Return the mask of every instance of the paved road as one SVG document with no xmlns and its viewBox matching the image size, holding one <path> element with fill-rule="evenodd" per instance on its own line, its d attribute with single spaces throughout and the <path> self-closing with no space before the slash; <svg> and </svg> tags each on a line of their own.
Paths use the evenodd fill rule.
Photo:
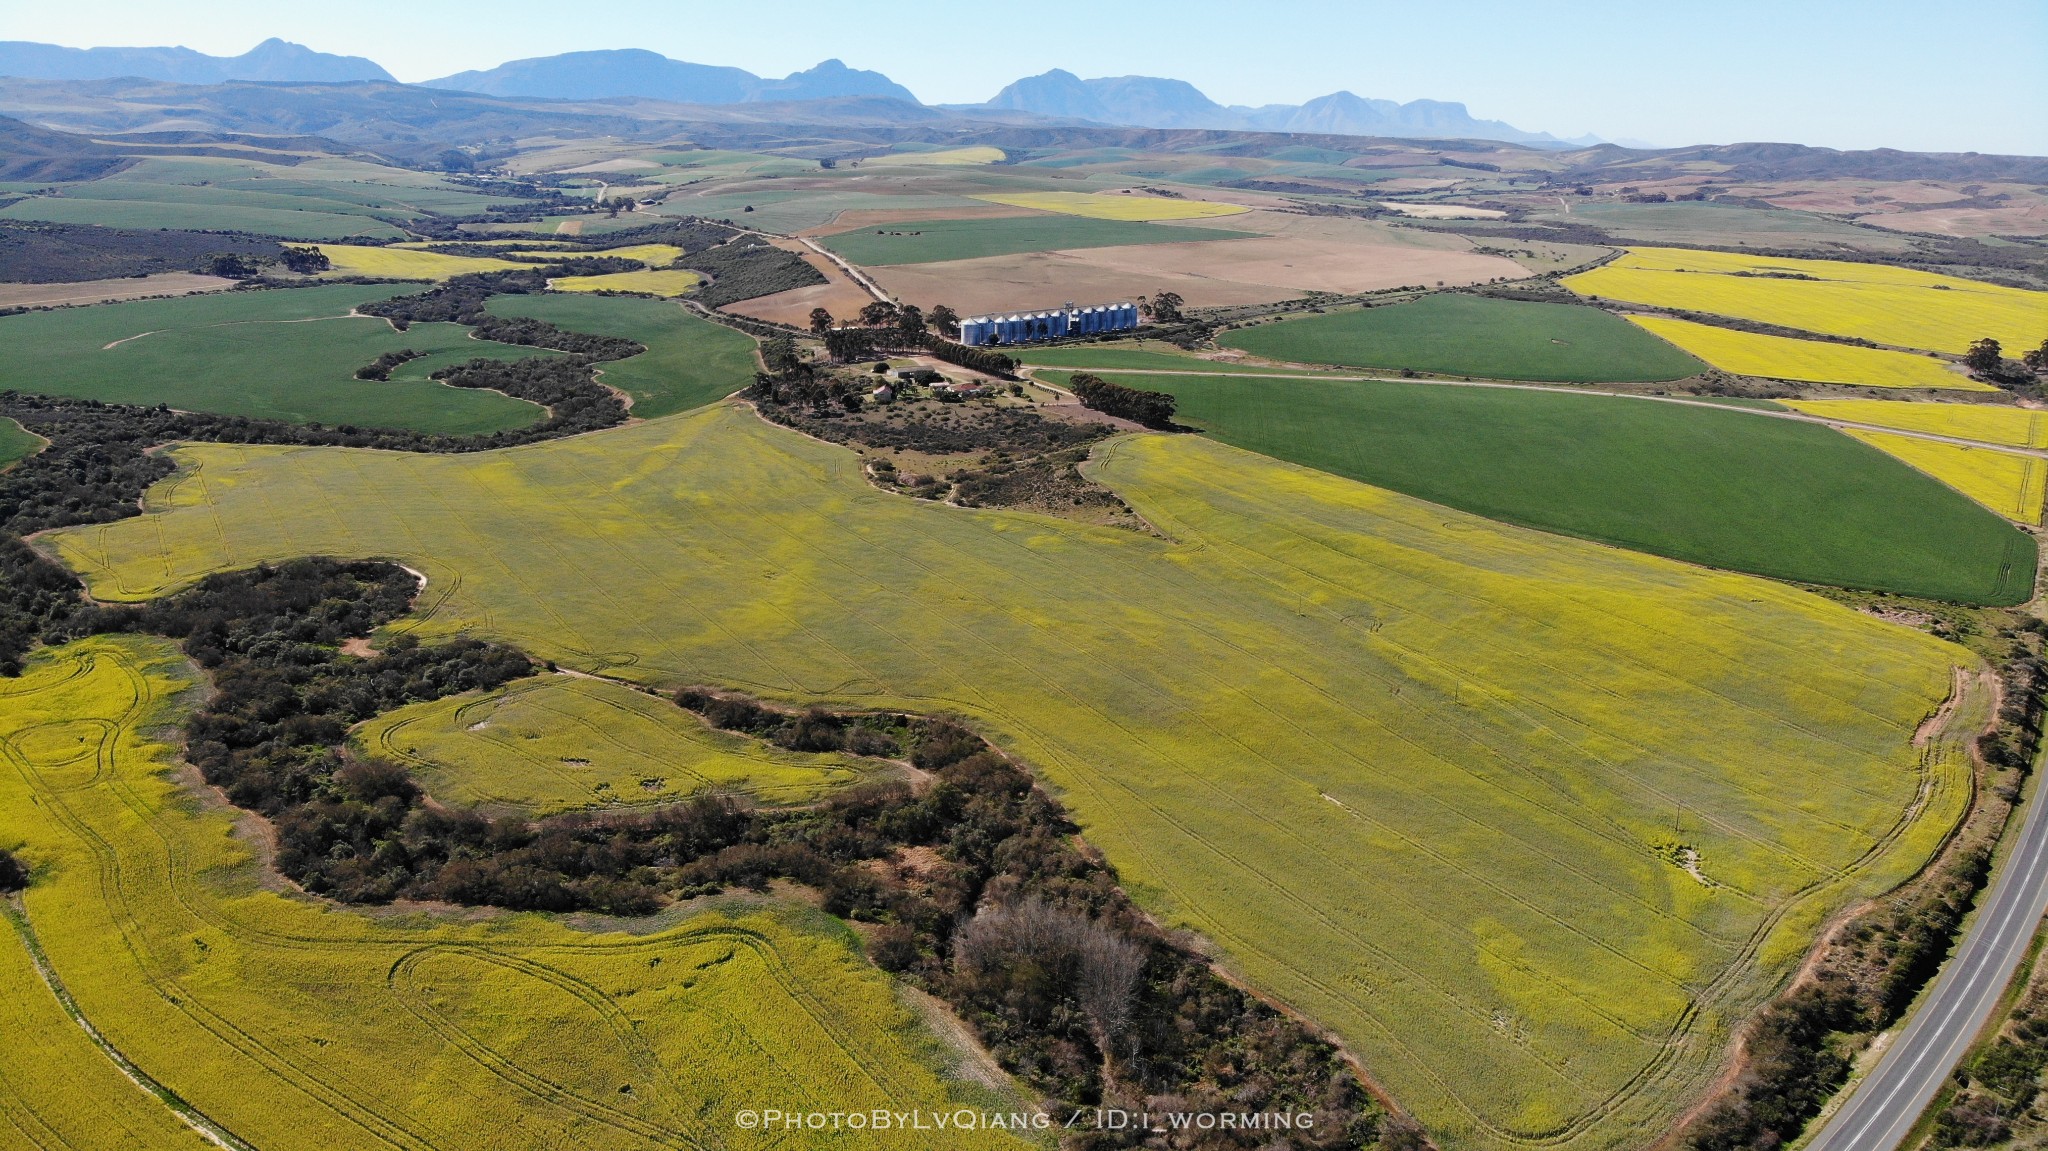
<svg viewBox="0 0 2048 1151">
<path fill-rule="evenodd" d="M 2038 793 L 2019 809 L 2022 822 L 2015 848 L 1998 872 L 1978 916 L 1958 950 L 1937 979 L 1929 997 L 1868 1075 L 1807 1146 L 1807 1151 L 1890 1151 L 1898 1147 L 1987 1020 L 2018 965 L 2048 905 L 2048 822 L 2035 809 L 2048 799 L 2048 793 Z"/>
</svg>

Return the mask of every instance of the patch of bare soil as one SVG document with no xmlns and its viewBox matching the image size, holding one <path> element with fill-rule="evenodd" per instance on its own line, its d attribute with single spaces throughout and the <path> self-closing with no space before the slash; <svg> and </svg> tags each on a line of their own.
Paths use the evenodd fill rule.
<svg viewBox="0 0 2048 1151">
<path fill-rule="evenodd" d="M 1296 290 L 1264 284 L 1246 283 L 1211 274 L 1164 273 L 1116 266 L 1098 256 L 1083 259 L 1084 251 L 1013 254 L 965 260 L 868 268 L 875 281 L 895 298 L 927 309 L 945 303 L 963 315 L 1056 306 L 1067 300 L 1083 303 L 1126 300 L 1168 289 L 1181 295 L 1188 306 L 1201 307 L 1270 303 L 1299 296 Z M 1225 240 L 1186 246 L 1207 248 Z"/>
<path fill-rule="evenodd" d="M 1194 308 L 1278 302 L 1312 291 L 1348 294 L 1412 284 L 1468 284 L 1525 277 L 1525 269 L 1504 257 L 1475 252 L 1465 239 L 1418 232 L 1411 239 L 1380 225 L 1256 212 L 1183 226 L 1191 233 L 1208 224 L 1265 233 L 1249 238 L 1028 253 L 868 269 L 869 274 L 891 295 L 926 308 L 944 302 L 964 314 L 1055 305 L 1064 301 L 1108 301 L 1172 290 Z"/>
<path fill-rule="evenodd" d="M 849 278 L 844 270 L 800 241 L 791 239 L 772 239 L 773 246 L 796 254 L 826 278 L 827 283 L 801 287 L 724 305 L 722 311 L 801 328 L 809 327 L 811 310 L 822 307 L 841 320 L 849 319 L 874 300 L 873 296 Z"/>
<path fill-rule="evenodd" d="M 161 273 L 156 275 L 53 284 L 0 283 L 0 307 L 36 307 L 97 304 L 165 295 L 183 295 L 194 292 L 210 292 L 233 288 L 236 280 L 193 273 Z"/>
</svg>

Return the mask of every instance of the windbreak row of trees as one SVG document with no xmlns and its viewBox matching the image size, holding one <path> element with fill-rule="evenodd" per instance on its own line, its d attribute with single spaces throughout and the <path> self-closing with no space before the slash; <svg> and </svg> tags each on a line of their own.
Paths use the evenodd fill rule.
<svg viewBox="0 0 2048 1151">
<path fill-rule="evenodd" d="M 1173 418 L 1177 409 L 1177 399 L 1169 393 L 1137 389 L 1107 381 L 1093 374 L 1082 372 L 1071 375 L 1069 387 L 1084 406 L 1121 418 L 1128 419 L 1150 428 L 1169 430 L 1174 427 Z"/>
</svg>

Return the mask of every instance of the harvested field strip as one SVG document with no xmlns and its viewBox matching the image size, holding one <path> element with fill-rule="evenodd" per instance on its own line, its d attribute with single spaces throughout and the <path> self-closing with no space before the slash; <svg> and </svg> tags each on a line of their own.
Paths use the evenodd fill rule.
<svg viewBox="0 0 2048 1151">
<path fill-rule="evenodd" d="M 787 702 L 960 713 L 1041 771 L 1151 912 L 1216 939 L 1232 969 L 1336 1031 L 1447 1143 L 1492 1149 L 1552 1133 L 1571 1147 L 1630 1147 L 1713 1076 L 1733 1024 L 1789 972 L 1821 916 L 1910 874 L 1956 817 L 1961 790 L 1911 748 L 1913 730 L 1944 698 L 1962 651 L 1786 587 L 1505 526 L 1189 436 L 1111 440 L 1091 467 L 1168 538 L 1022 514 L 938 507 L 875 490 L 854 455 L 724 407 L 543 445 L 464 457 L 199 445 L 174 449 L 187 478 L 152 491 L 150 516 L 45 537 L 105 598 L 149 597 L 219 569 L 300 554 L 389 556 L 429 574 L 429 606 L 414 632 L 500 635 L 539 657 L 654 684 L 723 684 Z M 1708 888 L 1681 867 L 1677 845 L 1694 848 Z"/>
<path fill-rule="evenodd" d="M 650 419 L 700 406 L 747 386 L 757 365 L 754 340 L 730 328 L 699 318 L 677 304 L 664 301 L 550 293 L 495 296 L 486 307 L 496 315 L 543 319 L 569 330 L 631 339 L 648 348 L 643 354 L 601 365 L 600 380 L 632 397 L 632 415 Z"/>
<path fill-rule="evenodd" d="M 2044 478 L 2048 478 L 2048 460 L 1989 448 L 1976 448 L 1881 432 L 1848 429 L 1846 433 L 1927 473 L 2002 516 L 2029 524 L 2042 522 Z"/>
<path fill-rule="evenodd" d="M 1273 360 L 1413 371 L 1491 379 L 1560 382 L 1608 382 L 1673 380 L 1696 374 L 1704 366 L 1694 358 L 1596 308 L 1498 299 L 1443 292 L 1405 303 L 1287 319 L 1224 333 L 1218 343 Z"/>
<path fill-rule="evenodd" d="M 1885 265 L 1754 256 L 1683 249 L 1632 248 L 1621 258 L 1563 281 L 1576 292 L 1605 298 L 1780 324 L 1812 332 L 1857 337 L 1884 344 L 1961 354 L 1977 338 L 1993 336 L 2013 352 L 2038 345 L 2048 324 L 2048 294 Z"/>
<path fill-rule="evenodd" d="M 139 301 L 0 318 L 0 341 L 10 352 L 0 359 L 0 388 L 37 393 L 301 422 L 399 428 L 450 434 L 476 434 L 525 426 L 542 417 L 542 407 L 495 392 L 452 388 L 428 381 L 431 371 L 474 358 L 516 359 L 548 352 L 472 339 L 467 328 L 451 323 L 422 323 L 398 333 L 384 320 L 348 315 L 360 303 L 393 295 L 394 286 L 353 284 Z M 356 380 L 353 372 L 384 354 L 404 348 L 425 354 L 397 368 L 389 381 Z"/>
<path fill-rule="evenodd" d="M 703 282 L 704 277 L 692 271 L 676 269 L 672 270 L 644 270 L 588 276 L 558 277 L 548 285 L 555 290 L 570 292 L 619 292 L 642 293 L 666 297 L 680 296 Z"/>
<path fill-rule="evenodd" d="M 180 272 L 167 272 L 147 275 L 75 282 L 49 283 L 24 283 L 0 282 L 0 308 L 26 308 L 103 303 L 162 295 L 183 295 L 191 292 L 225 290 L 235 287 L 236 281 L 214 276 Z"/>
<path fill-rule="evenodd" d="M 0 833 L 38 867 L 38 880 L 25 895 L 26 917 L 85 1016 L 143 1071 L 255 1147 L 768 1147 L 734 1135 L 731 1112 L 775 1100 L 828 1110 L 1015 1104 L 935 1071 L 930 1040 L 839 930 L 812 913 L 707 912 L 645 934 L 579 932 L 534 914 L 445 923 L 425 915 L 379 920 L 264 891 L 227 813 L 199 808 L 166 775 L 169 749 L 146 739 L 143 729 L 178 717 L 170 700 L 192 684 L 188 665 L 163 641 L 95 638 L 43 655 L 22 680 L 0 683 Z M 0 1098 L 0 1115 L 52 1114 L 88 1146 L 168 1146 L 146 1112 L 121 1101 L 112 1069 L 43 992 L 8 1001 L 36 1031 L 9 1031 L 18 1053 L 39 1059 L 68 1082 L 33 1099 Z M 841 1133 L 851 1148 L 939 1147 L 891 1134 Z M 102 732 L 83 756 L 42 732 L 54 725 Z M 1016 1147 L 1000 1132 L 948 1133 L 945 1146 Z M 14 979 L 11 955 L 0 945 L 0 978 Z"/>
<path fill-rule="evenodd" d="M 1206 201 L 1178 199 L 1149 195 L 1131 195 L 1104 193 L 1033 192 L 1025 193 L 977 195 L 973 198 L 995 203 L 1096 219 L 1135 221 L 1161 221 L 1211 218 L 1245 213 L 1251 210 L 1243 205 Z"/>
<path fill-rule="evenodd" d="M 1948 367 L 1945 361 L 1918 354 L 1752 333 L 1659 316 L 1629 315 L 1626 319 L 1724 371 L 1763 378 L 1889 388 L 1931 388 L 1965 391 L 1995 392 L 1999 390 Z"/>
<path fill-rule="evenodd" d="M 864 166 L 884 166 L 898 164 L 954 166 L 980 166 L 1002 162 L 1007 156 L 1001 148 L 983 145 L 928 151 L 907 151 L 871 157 L 864 161 Z"/>
<path fill-rule="evenodd" d="M 407 765 L 431 796 L 442 803 L 533 813 L 671 801 L 713 788 L 773 802 L 804 801 L 859 780 L 870 768 L 849 757 L 782 752 L 711 728 L 669 702 L 608 681 L 546 675 L 491 691 L 413 705 L 368 722 L 354 736 L 370 753 Z"/>
<path fill-rule="evenodd" d="M 2017 603 L 2031 595 L 2034 541 L 1936 482 L 1819 425 L 1684 404 L 1528 389 L 1366 381 L 1109 374 L 1129 386 L 1170 392 L 1180 400 L 1178 417 L 1231 444 L 1486 516 L 1713 566 L 1784 578 L 1974 602 Z"/>
<path fill-rule="evenodd" d="M 1785 406 L 1811 415 L 1850 422 L 1925 432 L 1986 443 L 2031 448 L 2048 448 L 2048 411 L 2004 405 L 1960 403 L 1911 403 L 1866 399 L 1836 400 L 1789 400 Z"/>
<path fill-rule="evenodd" d="M 1139 221 L 1050 215 L 1012 217 L 920 220 L 863 228 L 820 237 L 821 244 L 856 265 L 879 266 L 941 262 L 1022 253 L 1149 244 L 1171 244 L 1253 237 L 1250 233 L 1202 227 L 1179 227 Z"/>
</svg>

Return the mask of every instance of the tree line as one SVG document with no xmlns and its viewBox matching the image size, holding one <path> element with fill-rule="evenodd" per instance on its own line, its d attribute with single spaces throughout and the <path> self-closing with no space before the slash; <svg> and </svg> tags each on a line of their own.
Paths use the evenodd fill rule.
<svg viewBox="0 0 2048 1151">
<path fill-rule="evenodd" d="M 1070 376 L 1069 387 L 1084 406 L 1155 429 L 1170 430 L 1176 427 L 1173 420 L 1177 407 L 1177 399 L 1168 393 L 1131 388 L 1105 380 L 1091 373 L 1079 372 Z"/>
</svg>

